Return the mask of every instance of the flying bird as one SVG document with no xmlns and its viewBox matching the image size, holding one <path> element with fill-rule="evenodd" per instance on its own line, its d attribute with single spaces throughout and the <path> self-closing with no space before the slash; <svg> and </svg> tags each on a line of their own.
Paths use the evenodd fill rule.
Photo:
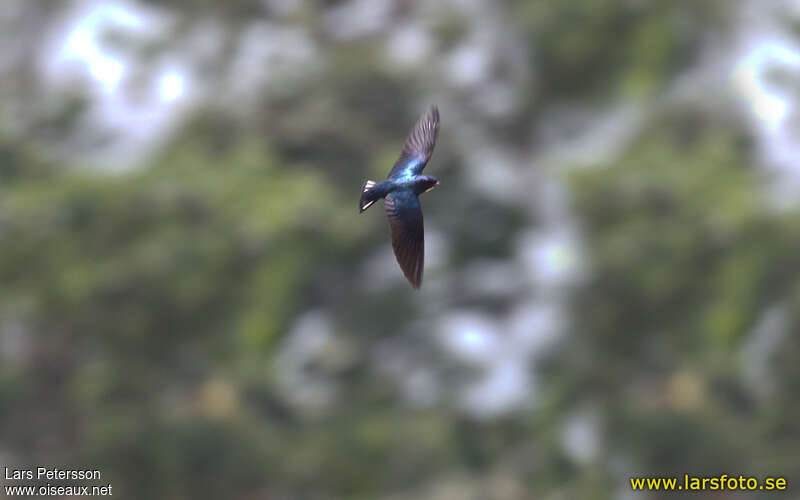
<svg viewBox="0 0 800 500">
<path fill-rule="evenodd" d="M 384 204 L 391 231 L 393 249 L 397 260 L 403 272 L 413 287 L 417 289 L 421 286 L 424 262 L 424 239 L 423 216 L 418 196 L 435 188 L 440 183 L 436 178 L 420 174 L 432 156 L 439 129 L 439 109 L 434 105 L 429 111 L 421 116 L 406 138 L 402 151 L 385 181 L 381 182 L 366 180 L 362 187 L 359 208 L 360 214 L 381 198 L 384 198 Z"/>
</svg>

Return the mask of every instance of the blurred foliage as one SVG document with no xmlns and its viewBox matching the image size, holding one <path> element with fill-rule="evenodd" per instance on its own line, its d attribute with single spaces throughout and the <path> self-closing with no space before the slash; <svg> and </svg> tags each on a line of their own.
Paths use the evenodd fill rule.
<svg viewBox="0 0 800 500">
<path fill-rule="evenodd" d="M 540 75 L 543 99 L 564 97 L 595 98 L 623 93 L 636 97 L 647 97 L 668 84 L 671 76 L 691 63 L 705 36 L 712 34 L 703 27 L 712 22 L 718 26 L 725 22 L 726 3 L 715 0 L 688 0 L 669 2 L 647 1 L 620 2 L 613 0 L 579 0 L 571 2 L 552 2 L 522 1 L 516 2 L 517 22 L 523 26 L 533 48 L 531 55 Z"/>
<path fill-rule="evenodd" d="M 0 127 L 0 452 L 10 463 L 97 467 L 121 498 L 412 499 L 620 498 L 628 476 L 649 474 L 740 474 L 800 477 L 800 367 L 800 211 L 772 209 L 750 134 L 730 112 L 686 104 L 654 110 L 616 156 L 595 166 L 570 165 L 562 179 L 584 243 L 586 277 L 566 294 L 568 331 L 553 350 L 530 367 L 538 382 L 535 402 L 492 418 L 478 418 L 461 408 L 458 395 L 477 373 L 453 359 L 433 338 L 440 309 L 468 309 L 495 316 L 507 315 L 535 285 L 521 285 L 491 297 L 468 292 L 470 266 L 485 259 L 510 263 L 516 277 L 525 275 L 515 256 L 520 234 L 544 224 L 529 202 L 487 195 L 468 172 L 482 121 L 467 114 L 469 92 L 450 91 L 442 65 L 424 61 L 413 72 L 393 69 L 376 45 L 383 33 L 340 42 L 325 31 L 325 14 L 349 2 L 310 2 L 286 23 L 306 28 L 325 56 L 311 76 L 278 90 L 265 88 L 241 110 L 232 111 L 225 100 L 202 102 L 174 136 L 137 168 L 121 171 L 89 168 L 55 155 L 41 143 L 71 135 L 60 128 L 80 128 L 85 102 L 68 94 L 46 121 L 18 134 Z M 536 83 L 521 89 L 518 104 L 486 136 L 526 159 L 538 121 L 553 104 L 586 104 L 627 99 L 640 103 L 660 95 L 693 61 L 708 36 L 728 29 L 731 4 L 717 1 L 579 1 L 567 2 L 515 1 L 503 7 L 511 31 L 518 35 Z M 445 94 L 471 128 L 459 138 L 443 133 L 434 161 L 444 187 L 423 201 L 426 217 L 446 240 L 447 251 L 427 290 L 414 295 L 400 278 L 385 285 L 369 274 L 387 246 L 387 228 L 379 209 L 358 217 L 354 191 L 363 179 L 385 176 L 426 94 Z M 226 26 L 226 51 L 254 15 L 281 22 L 275 2 L 149 2 L 179 12 L 184 23 L 218 17 Z M 413 404 L 389 373 L 393 361 L 409 359 L 444 383 L 435 403 Z M 784 334 L 761 368 L 770 376 L 752 383 L 746 350 L 771 309 L 784 317 Z M 428 21 L 443 61 L 481 23 L 461 12 Z M 589 415 L 599 442 L 581 458 L 563 444 L 573 416 Z M 298 335 L 298 349 L 316 349 L 295 373 L 287 356 L 300 323 L 322 310 L 325 320 L 311 338 Z M 410 22 L 416 3 L 396 2 L 397 23 Z M 210 73 L 225 74 L 232 61 L 224 60 Z M 458 129 L 445 111 L 443 130 Z"/>
<path fill-rule="evenodd" d="M 575 337 L 564 349 L 561 362 L 570 374 L 572 388 L 609 410 L 609 441 L 632 451 L 637 468 L 652 474 L 681 474 L 688 469 L 714 475 L 733 469 L 798 478 L 794 433 L 767 436 L 755 421 L 771 421 L 787 401 L 776 394 L 758 399 L 743 380 L 743 347 L 770 305 L 790 303 L 800 270 L 797 247 L 800 235 L 797 214 L 777 214 L 767 207 L 763 198 L 764 176 L 748 162 L 747 144 L 725 125 L 725 115 L 688 135 L 680 123 L 709 121 L 686 110 L 676 117 L 673 112 L 652 127 L 623 156 L 607 167 L 573 174 L 576 209 L 584 222 L 592 267 L 589 281 L 574 297 Z M 655 378 L 645 385 L 642 377 Z M 783 425 L 795 419 L 787 415 Z"/>
</svg>

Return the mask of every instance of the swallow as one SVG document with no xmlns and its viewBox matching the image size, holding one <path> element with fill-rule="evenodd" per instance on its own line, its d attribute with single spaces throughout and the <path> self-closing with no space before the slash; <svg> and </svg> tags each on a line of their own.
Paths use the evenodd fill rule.
<svg viewBox="0 0 800 500">
<path fill-rule="evenodd" d="M 405 276 L 415 289 L 419 289 L 422 281 L 424 262 L 424 239 L 423 216 L 418 196 L 435 188 L 440 183 L 436 178 L 420 174 L 432 155 L 438 135 L 440 117 L 438 109 L 434 104 L 429 111 L 421 116 L 406 138 L 399 158 L 395 163 L 386 180 L 382 182 L 367 180 L 363 183 L 359 205 L 359 213 L 363 212 L 380 199 L 384 198 L 384 205 L 391 231 L 392 244 L 395 256 Z"/>
</svg>

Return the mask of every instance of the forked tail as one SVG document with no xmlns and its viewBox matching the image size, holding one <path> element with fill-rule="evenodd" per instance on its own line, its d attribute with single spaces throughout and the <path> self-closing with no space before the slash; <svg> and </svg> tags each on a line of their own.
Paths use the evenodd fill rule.
<svg viewBox="0 0 800 500">
<path fill-rule="evenodd" d="M 367 209 L 384 195 L 381 189 L 375 189 L 379 184 L 371 180 L 366 180 L 362 188 L 359 205 L 359 212 L 361 213 Z"/>
</svg>

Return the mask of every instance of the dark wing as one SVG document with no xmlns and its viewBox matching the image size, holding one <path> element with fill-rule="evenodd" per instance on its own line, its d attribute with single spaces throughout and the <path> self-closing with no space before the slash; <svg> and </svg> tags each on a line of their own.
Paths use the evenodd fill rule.
<svg viewBox="0 0 800 500">
<path fill-rule="evenodd" d="M 387 178 L 391 179 L 411 175 L 419 175 L 432 155 L 439 130 L 439 109 L 434 105 L 426 114 L 422 115 L 406 139 L 400 156 Z"/>
<path fill-rule="evenodd" d="M 423 216 L 419 200 L 412 191 L 394 191 L 385 197 L 385 207 L 391 228 L 392 244 L 396 258 L 405 275 L 414 288 L 419 288 L 422 281 L 424 261 L 424 239 Z"/>
</svg>

